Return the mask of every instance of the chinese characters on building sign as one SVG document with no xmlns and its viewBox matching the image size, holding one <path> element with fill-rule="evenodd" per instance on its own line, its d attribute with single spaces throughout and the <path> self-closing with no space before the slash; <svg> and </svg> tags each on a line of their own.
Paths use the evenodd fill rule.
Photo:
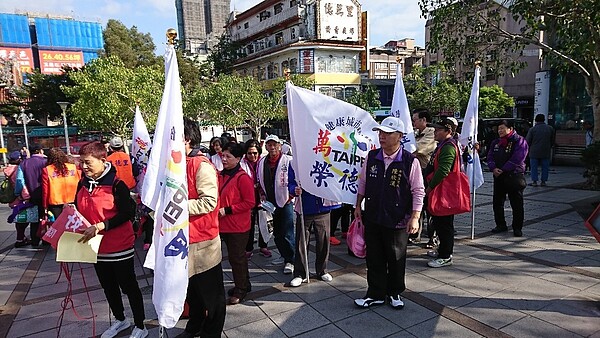
<svg viewBox="0 0 600 338">
<path fill-rule="evenodd" d="M 40 63 L 40 67 L 41 73 L 46 74 L 62 74 L 62 67 L 66 65 L 73 68 L 80 68 L 84 65 L 83 54 L 82 52 L 66 51 L 52 51 L 40 50 L 39 53 Z"/>
<path fill-rule="evenodd" d="M 31 48 L 20 48 L 4 47 L 0 47 L 0 60 L 13 60 L 17 62 L 19 66 L 19 70 L 23 73 L 29 73 L 33 71 L 33 56 Z"/>
<path fill-rule="evenodd" d="M 319 38 L 323 39 L 349 41 L 359 41 L 359 29 L 360 7 L 356 5 L 350 0 L 338 0 L 336 1 L 323 1 L 320 3 L 319 32 Z"/>
</svg>

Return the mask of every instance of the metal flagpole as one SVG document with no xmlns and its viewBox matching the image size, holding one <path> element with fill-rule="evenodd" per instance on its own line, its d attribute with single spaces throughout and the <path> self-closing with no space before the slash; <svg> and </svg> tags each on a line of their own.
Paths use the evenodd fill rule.
<svg viewBox="0 0 600 338">
<path fill-rule="evenodd" d="M 474 188 L 472 193 L 471 196 L 471 240 L 475 239 L 474 238 L 475 220 L 475 204 L 476 188 Z M 471 186 L 474 187 L 475 185 L 474 180 L 475 172 L 474 168 L 473 168 L 470 179 L 471 181 Z M 478 162 L 479 161 L 479 157 L 477 157 Z M 473 160 L 475 160 L 474 157 Z"/>
<path fill-rule="evenodd" d="M 306 238 L 305 229 L 305 225 L 303 215 L 302 200 L 301 195 L 297 198 L 298 202 L 300 219 L 301 230 L 301 237 L 302 249 L 304 253 L 305 258 L 303 263 L 305 270 L 306 277 L 307 283 L 310 283 L 308 257 L 308 244 Z M 300 187 L 298 180 L 296 180 L 297 186 Z"/>
</svg>

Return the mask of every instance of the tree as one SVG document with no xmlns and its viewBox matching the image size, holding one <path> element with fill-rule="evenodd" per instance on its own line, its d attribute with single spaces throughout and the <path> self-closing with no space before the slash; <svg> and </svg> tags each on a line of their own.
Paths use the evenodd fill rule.
<svg viewBox="0 0 600 338">
<path fill-rule="evenodd" d="M 379 99 L 380 94 L 376 86 L 370 83 L 366 84 L 368 85 L 362 87 L 360 91 L 357 92 L 353 95 L 346 99 L 347 102 L 359 107 L 373 114 L 373 112 L 381 107 L 381 103 Z"/>
<path fill-rule="evenodd" d="M 140 66 L 149 66 L 161 63 L 162 58 L 157 57 L 154 53 L 155 49 L 155 45 L 150 34 L 139 32 L 136 26 L 133 26 L 129 29 L 118 20 L 109 19 L 106 27 L 103 32 L 104 46 L 106 56 L 115 56 L 120 58 L 126 68 L 134 68 Z"/>
<path fill-rule="evenodd" d="M 60 119 L 62 116 L 62 111 L 56 102 L 63 101 L 69 101 L 62 88 L 72 87 L 74 84 L 70 76 L 74 73 L 80 70 L 65 67 L 62 74 L 41 74 L 38 70 L 27 75 L 28 82 L 21 87 L 18 91 L 18 97 L 30 99 L 25 103 L 24 107 L 27 114 L 31 113 L 37 119 L 41 119 L 48 118 L 52 120 Z M 69 114 L 66 115 L 69 119 Z"/>
<path fill-rule="evenodd" d="M 427 48 L 431 51 L 439 50 L 443 52 L 445 60 L 451 64 L 457 62 L 473 64 L 472 60 L 486 60 L 486 68 L 492 68 L 497 74 L 504 71 L 517 72 L 524 64 L 516 59 L 527 45 L 538 46 L 543 52 L 543 57 L 560 70 L 578 72 L 585 80 L 587 93 L 591 97 L 595 123 L 594 130 L 594 139 L 600 142 L 600 50 L 599 46 L 600 34 L 598 27 L 600 20 L 600 1 L 573 1 L 551 0 L 542 1 L 518 0 L 419 0 L 423 16 L 430 18 L 428 22 L 431 38 Z M 518 31 L 511 31 L 505 28 L 503 11 L 506 10 L 521 27 Z"/>
<path fill-rule="evenodd" d="M 479 118 L 498 117 L 512 117 L 512 112 L 508 110 L 515 105 L 513 98 L 506 94 L 502 88 L 497 85 L 480 87 L 479 108 Z M 464 110 L 466 112 L 466 105 Z"/>
<path fill-rule="evenodd" d="M 146 123 L 150 129 L 155 125 L 164 85 L 164 72 L 157 67 L 140 66 L 133 69 L 127 68 L 121 60 L 115 56 L 103 58 L 98 58 L 87 64 L 81 72 L 72 73 L 71 78 L 75 85 L 71 87 L 63 86 L 61 88 L 73 104 L 70 111 L 74 121 L 84 128 L 92 130 L 107 131 L 122 137 L 129 137 L 134 117 L 134 107 L 138 101 Z"/>
<path fill-rule="evenodd" d="M 212 73 L 212 77 L 216 79 L 221 75 L 226 74 L 232 74 L 234 65 L 236 60 L 247 55 L 242 50 L 242 44 L 236 41 L 231 41 L 229 35 L 223 34 L 220 38 L 218 43 L 212 48 L 208 57 L 208 61 L 211 66 Z"/>
<path fill-rule="evenodd" d="M 406 76 L 405 83 L 405 87 L 410 109 L 428 108 L 434 115 L 443 112 L 455 112 L 461 110 L 465 95 L 469 96 L 470 86 L 468 90 L 462 83 L 456 82 L 453 77 L 447 74 L 446 69 L 442 66 L 437 65 L 426 67 L 414 67 L 411 73 Z"/>
</svg>

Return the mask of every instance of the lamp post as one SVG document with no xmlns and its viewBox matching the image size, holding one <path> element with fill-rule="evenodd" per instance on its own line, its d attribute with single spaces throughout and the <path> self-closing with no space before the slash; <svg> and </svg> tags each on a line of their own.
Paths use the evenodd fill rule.
<svg viewBox="0 0 600 338">
<path fill-rule="evenodd" d="M 70 143 L 69 141 L 68 128 L 66 114 L 66 110 L 70 102 L 57 102 L 57 104 L 61 107 L 62 111 L 63 120 L 64 126 L 64 131 L 65 139 L 66 143 L 67 155 L 71 155 Z"/>
<path fill-rule="evenodd" d="M 24 113 L 25 109 L 21 107 L 21 114 L 16 114 L 14 115 L 15 119 L 18 118 L 22 120 L 23 127 L 24 131 L 24 136 L 26 147 L 29 151 L 29 145 L 27 133 L 27 125 L 30 120 L 31 120 L 32 116 L 33 115 L 28 115 Z"/>
<path fill-rule="evenodd" d="M 4 143 L 3 132 L 2 127 L 2 123 L 4 119 L 4 116 L 0 114 L 0 147 L 3 148 L 4 148 L 5 144 Z M 7 159 L 6 154 L 4 151 L 2 154 L 4 166 L 8 165 L 7 164 Z"/>
</svg>

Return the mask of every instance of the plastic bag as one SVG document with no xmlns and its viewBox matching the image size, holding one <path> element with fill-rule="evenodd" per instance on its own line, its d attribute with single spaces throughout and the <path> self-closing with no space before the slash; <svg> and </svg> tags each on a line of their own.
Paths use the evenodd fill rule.
<svg viewBox="0 0 600 338">
<path fill-rule="evenodd" d="M 258 220 L 259 230 L 262 237 L 267 244 L 272 237 L 273 231 L 273 218 L 271 213 L 265 210 L 259 209 L 258 212 Z"/>
<path fill-rule="evenodd" d="M 364 237 L 364 226 L 359 219 L 354 219 L 349 228 L 347 234 L 347 243 L 349 248 L 356 257 L 361 258 L 366 258 L 366 243 Z"/>
</svg>

